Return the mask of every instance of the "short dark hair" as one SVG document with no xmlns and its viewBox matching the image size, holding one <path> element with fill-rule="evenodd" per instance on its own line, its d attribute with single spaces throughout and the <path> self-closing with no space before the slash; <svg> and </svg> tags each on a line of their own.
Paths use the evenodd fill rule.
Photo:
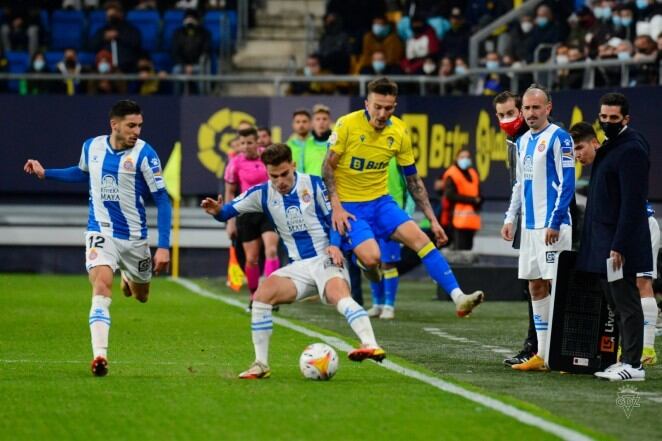
<svg viewBox="0 0 662 441">
<path fill-rule="evenodd" d="M 600 98 L 600 105 L 615 106 L 620 106 L 621 113 L 624 117 L 629 115 L 629 104 L 627 98 L 621 93 L 614 92 L 612 93 L 608 93 L 604 95 Z"/>
<path fill-rule="evenodd" d="M 551 96 L 549 92 L 545 87 L 541 85 L 536 83 L 532 83 L 526 90 L 524 94 L 531 90 L 538 90 L 542 92 L 543 92 L 546 97 L 548 103 L 552 103 L 552 99 Z"/>
<path fill-rule="evenodd" d="M 386 77 L 382 77 L 374 80 L 368 83 L 367 89 L 368 95 L 372 93 L 376 93 L 382 95 L 397 96 L 398 92 L 398 87 L 396 83 Z"/>
<path fill-rule="evenodd" d="M 279 165 L 285 162 L 292 163 L 292 153 L 290 147 L 286 144 L 280 143 L 276 143 L 269 146 L 262 152 L 261 157 L 262 162 L 266 165 L 270 165 L 275 166 Z"/>
<path fill-rule="evenodd" d="M 572 138 L 575 143 L 589 141 L 594 138 L 597 139 L 597 135 L 592 125 L 584 121 L 582 121 L 575 124 L 571 127 L 569 132 Z"/>
<path fill-rule="evenodd" d="M 271 131 L 269 127 L 265 126 L 259 126 L 257 129 L 258 132 L 263 131 L 267 132 L 270 137 L 271 135 Z"/>
<path fill-rule="evenodd" d="M 238 135 L 244 137 L 251 136 L 255 136 L 253 137 L 257 138 L 257 130 L 253 127 L 249 127 L 251 128 L 246 128 L 238 131 Z"/>
<path fill-rule="evenodd" d="M 497 104 L 502 104 L 506 102 L 511 99 L 514 100 L 516 108 L 521 110 L 521 104 L 522 104 L 520 96 L 509 91 L 503 91 L 495 96 L 493 100 L 493 105 L 495 108 Z"/>
<path fill-rule="evenodd" d="M 140 106 L 134 101 L 130 100 L 120 100 L 114 104 L 109 113 L 110 118 L 123 118 L 128 115 L 141 115 L 142 113 Z"/>
<path fill-rule="evenodd" d="M 292 118 L 296 117 L 298 115 L 304 115 L 308 117 L 308 119 L 311 119 L 311 115 L 309 111 L 306 109 L 303 108 L 299 108 L 295 110 L 292 115 Z"/>
</svg>

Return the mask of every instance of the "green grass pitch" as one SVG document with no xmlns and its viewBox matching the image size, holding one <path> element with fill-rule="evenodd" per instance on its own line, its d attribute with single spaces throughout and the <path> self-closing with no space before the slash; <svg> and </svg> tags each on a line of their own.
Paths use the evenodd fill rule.
<svg viewBox="0 0 662 441">
<path fill-rule="evenodd" d="M 271 349 L 272 378 L 261 381 L 240 381 L 235 376 L 249 365 L 253 357 L 248 314 L 238 308 L 199 296 L 170 281 L 156 278 L 148 304 L 124 298 L 116 288 L 111 311 L 110 376 L 96 379 L 89 372 L 91 353 L 87 320 L 91 292 L 85 276 L 1 275 L 0 280 L 0 439 L 121 439 L 322 440 L 551 439 L 555 437 L 493 410 L 369 362 L 352 363 L 340 352 L 340 370 L 331 382 L 306 381 L 298 371 L 298 356 L 312 338 L 276 324 Z M 432 301 L 433 289 L 430 284 L 404 284 L 402 288 L 395 322 L 374 322 L 376 335 L 389 354 L 389 359 L 428 375 L 449 381 L 597 439 L 656 439 L 662 396 L 662 375 L 658 366 L 647 371 L 647 382 L 635 384 L 641 399 L 628 420 L 616 403 L 620 385 L 604 383 L 585 376 L 511 372 L 503 368 L 495 347 L 517 349 L 526 327 L 525 303 L 485 303 L 470 319 L 455 319 L 450 303 Z M 322 333 L 357 343 L 344 319 L 331 307 L 307 303 L 283 307 L 278 315 Z M 198 281 L 212 292 L 227 293 L 221 280 Z M 453 341 L 452 336 L 467 337 L 471 342 Z M 431 333 L 424 328 L 438 328 L 443 335 Z"/>
</svg>

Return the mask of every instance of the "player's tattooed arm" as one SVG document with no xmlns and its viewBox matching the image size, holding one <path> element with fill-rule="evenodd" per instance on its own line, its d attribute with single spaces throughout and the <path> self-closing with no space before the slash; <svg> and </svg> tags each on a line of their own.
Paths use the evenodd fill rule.
<svg viewBox="0 0 662 441">
<path fill-rule="evenodd" d="M 332 207 L 339 205 L 339 200 L 336 189 L 335 170 L 338 164 L 340 157 L 336 153 L 329 149 L 327 152 L 322 168 L 323 179 L 326 185 Z"/>
<path fill-rule="evenodd" d="M 333 228 L 342 235 L 347 231 L 351 230 L 350 219 L 356 220 L 355 216 L 345 210 L 342 206 L 337 191 L 335 176 L 335 170 L 340 159 L 339 155 L 331 150 L 328 150 L 322 169 L 323 176 L 327 189 L 332 210 L 331 213 Z"/>
<path fill-rule="evenodd" d="M 422 180 L 418 174 L 414 174 L 412 175 L 406 176 L 407 188 L 409 192 L 419 208 L 430 221 L 433 222 L 437 220 L 432 209 L 426 189 Z"/>
</svg>

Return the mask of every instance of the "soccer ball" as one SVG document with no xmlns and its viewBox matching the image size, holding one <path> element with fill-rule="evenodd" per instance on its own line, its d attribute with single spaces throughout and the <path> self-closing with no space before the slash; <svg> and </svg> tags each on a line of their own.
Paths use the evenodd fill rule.
<svg viewBox="0 0 662 441">
<path fill-rule="evenodd" d="M 299 362 L 300 370 L 305 378 L 315 380 L 329 380 L 334 376 L 338 368 L 338 357 L 336 351 L 328 345 L 323 343 L 315 343 L 306 347 L 300 357 Z"/>
</svg>

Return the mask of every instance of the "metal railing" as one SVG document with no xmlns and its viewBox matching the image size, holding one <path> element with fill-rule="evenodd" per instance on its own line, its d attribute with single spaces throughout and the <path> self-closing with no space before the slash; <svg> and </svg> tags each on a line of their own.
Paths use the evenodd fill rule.
<svg viewBox="0 0 662 441">
<path fill-rule="evenodd" d="M 147 79 L 137 74 L 106 74 L 90 73 L 66 76 L 57 73 L 45 74 L 32 73 L 28 74 L 20 74 L 0 73 L 0 80 L 42 80 L 59 82 L 68 80 L 79 81 L 95 80 L 126 81 L 143 81 L 153 79 L 169 82 L 208 82 L 211 86 L 234 84 L 272 84 L 275 96 L 282 96 L 287 92 L 284 86 L 296 83 L 336 83 L 353 85 L 356 90 L 351 92 L 366 96 L 367 83 L 374 79 L 374 76 L 360 75 L 324 75 L 309 77 L 298 75 L 273 75 L 239 74 L 215 75 L 208 74 L 196 75 L 180 75 L 154 76 Z M 480 68 L 470 69 L 465 74 L 442 77 L 419 75 L 400 75 L 388 77 L 400 84 L 412 84 L 417 86 L 419 95 L 429 95 L 431 89 L 436 89 L 434 95 L 445 95 L 447 87 L 469 78 L 471 85 L 470 91 L 475 91 L 475 85 L 481 77 L 490 74 L 504 74 L 511 78 L 543 72 L 556 72 L 560 70 L 584 69 L 588 88 L 592 88 L 596 69 L 617 67 L 621 69 L 621 87 L 630 86 L 630 68 L 642 65 L 649 65 L 656 62 L 630 60 L 624 61 L 613 59 L 611 60 L 589 60 L 561 65 L 551 63 L 536 65 L 526 65 L 518 67 L 502 67 L 494 69 Z M 662 86 L 662 62 L 658 66 L 658 84 Z M 518 81 L 512 81 L 511 91 L 518 93 Z"/>
</svg>

